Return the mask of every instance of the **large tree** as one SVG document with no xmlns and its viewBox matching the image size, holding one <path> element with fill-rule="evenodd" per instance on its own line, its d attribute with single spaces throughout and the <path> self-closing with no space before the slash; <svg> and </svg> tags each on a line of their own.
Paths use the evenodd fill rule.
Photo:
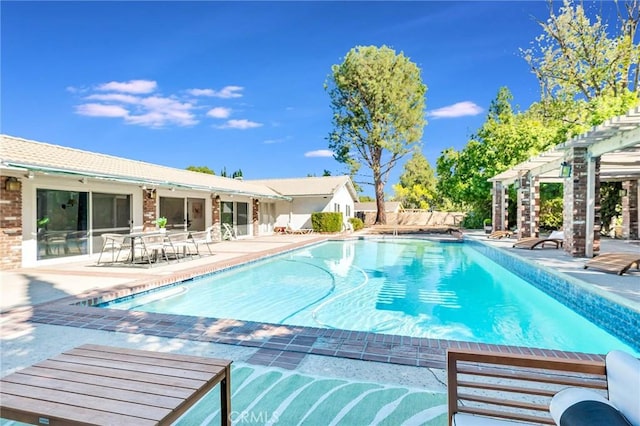
<svg viewBox="0 0 640 426">
<path fill-rule="evenodd" d="M 356 173 L 364 163 L 371 171 L 374 185 L 377 207 L 376 223 L 385 225 L 384 188 L 391 170 L 401 158 L 411 151 L 412 145 L 420 141 L 425 124 L 425 100 L 426 86 L 422 82 L 420 69 L 403 54 L 384 46 L 357 46 L 348 52 L 342 64 L 332 65 L 332 72 L 325 85 L 331 99 L 334 129 L 329 136 L 329 147 L 333 150 L 335 159 L 349 166 L 352 175 Z"/>
<path fill-rule="evenodd" d="M 394 200 L 402 202 L 404 208 L 427 209 L 434 207 L 436 195 L 436 180 L 434 171 L 420 149 L 416 149 L 412 157 L 404 164 L 404 170 L 399 179 L 399 183 L 393 186 L 395 194 Z"/>
<path fill-rule="evenodd" d="M 609 34 L 609 25 L 601 19 L 601 15 L 596 15 L 592 23 L 581 2 L 575 5 L 573 0 L 564 0 L 557 13 L 554 12 L 554 2 L 550 2 L 550 15 L 548 19 L 538 22 L 544 32 L 534 40 L 530 48 L 522 50 L 523 56 L 540 82 L 543 100 L 550 98 L 564 100 L 582 99 L 587 101 L 606 95 L 617 97 L 629 92 L 637 93 L 640 70 L 640 49 L 636 37 L 640 14 L 639 0 L 630 0 L 615 4 L 617 12 L 615 34 Z"/>
</svg>

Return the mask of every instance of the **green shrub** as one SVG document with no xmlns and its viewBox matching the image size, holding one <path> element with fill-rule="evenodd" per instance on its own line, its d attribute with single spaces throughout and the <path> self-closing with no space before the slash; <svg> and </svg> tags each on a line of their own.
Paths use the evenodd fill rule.
<svg viewBox="0 0 640 426">
<path fill-rule="evenodd" d="M 462 227 L 466 229 L 482 229 L 484 225 L 483 215 L 479 214 L 474 211 L 469 211 L 465 216 L 461 224 Z"/>
<path fill-rule="evenodd" d="M 353 230 L 356 231 L 360 230 L 364 228 L 364 223 L 360 218 L 354 217 L 355 218 L 350 218 L 349 221 L 352 225 L 353 226 Z"/>
<path fill-rule="evenodd" d="M 539 227 L 546 230 L 554 230 L 561 229 L 563 225 L 563 198 L 553 198 L 555 199 L 541 200 L 539 219 Z"/>
<path fill-rule="evenodd" d="M 311 218 L 312 224 L 314 231 L 319 232 L 338 232 L 342 231 L 342 222 L 343 218 L 342 213 L 338 212 L 313 212 Z"/>
</svg>

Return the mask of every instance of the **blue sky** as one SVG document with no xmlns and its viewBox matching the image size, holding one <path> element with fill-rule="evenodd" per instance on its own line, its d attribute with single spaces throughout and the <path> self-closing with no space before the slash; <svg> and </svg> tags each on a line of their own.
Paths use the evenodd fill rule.
<svg viewBox="0 0 640 426">
<path fill-rule="evenodd" d="M 539 85 L 518 52 L 542 33 L 534 18 L 545 20 L 549 15 L 546 1 L 440 2 L 13 2 L 2 1 L 1 130 L 4 134 L 181 168 L 191 165 L 207 166 L 219 173 L 224 166 L 229 173 L 241 168 L 246 179 L 300 177 L 329 170 L 335 175 L 347 170 L 332 158 L 326 139 L 332 127 L 329 97 L 323 86 L 333 64 L 338 64 L 352 47 L 360 45 L 386 45 L 406 55 L 421 68 L 426 87 L 427 124 L 422 141 L 423 152 L 433 167 L 440 152 L 448 147 L 462 148 L 485 119 L 487 108 L 501 86 L 507 86 L 514 95 L 514 103 L 525 109 L 539 97 Z M 387 193 L 402 171 L 402 162 L 391 175 Z M 366 193 L 372 196 L 372 187 L 363 187 Z"/>
</svg>

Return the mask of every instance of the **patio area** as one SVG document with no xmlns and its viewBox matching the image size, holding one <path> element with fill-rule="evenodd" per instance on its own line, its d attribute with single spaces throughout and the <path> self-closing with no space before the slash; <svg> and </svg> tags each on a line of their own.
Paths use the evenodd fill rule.
<svg viewBox="0 0 640 426">
<path fill-rule="evenodd" d="M 96 266 L 94 260 L 83 262 L 2 272 L 0 334 L 2 345 L 2 376 L 82 344 L 98 344 L 230 359 L 250 365 L 291 370 L 305 374 L 420 388 L 440 392 L 446 391 L 444 367 L 446 348 L 487 349 L 490 345 L 383 335 L 371 333 L 316 329 L 306 327 L 274 326 L 231 320 L 214 320 L 186 318 L 172 315 L 150 315 L 124 311 L 111 313 L 87 306 L 71 306 L 75 302 L 108 294 L 129 294 L 131 290 L 148 288 L 172 281 L 177 277 L 184 279 L 325 240 L 326 236 L 312 235 L 277 235 L 246 240 L 226 241 L 213 245 L 214 255 L 147 268 Z M 640 310 L 639 272 L 634 269 L 623 276 L 583 269 L 584 259 L 569 257 L 563 250 L 549 249 L 522 250 L 512 248 L 514 239 L 488 240 L 484 233 L 465 233 L 465 238 L 480 240 L 524 259 L 566 274 L 636 310 Z M 514 347 L 496 346 L 494 350 L 543 355 L 550 357 L 602 358 L 598 356 Z M 638 251 L 638 242 L 603 239 L 602 251 Z M 452 239 L 451 235 L 429 235 L 430 238 Z"/>
</svg>

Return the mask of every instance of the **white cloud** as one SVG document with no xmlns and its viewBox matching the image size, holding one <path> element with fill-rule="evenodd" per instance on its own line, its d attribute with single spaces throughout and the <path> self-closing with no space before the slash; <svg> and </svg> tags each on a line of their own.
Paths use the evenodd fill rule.
<svg viewBox="0 0 640 426">
<path fill-rule="evenodd" d="M 228 118 L 231 114 L 231 110 L 230 108 L 220 107 L 215 107 L 207 112 L 206 115 L 213 118 L 218 118 L 223 119 Z"/>
<path fill-rule="evenodd" d="M 126 93 L 142 94 L 146 94 L 155 91 L 157 87 L 157 83 L 155 81 L 143 80 L 131 80 L 126 82 L 118 82 L 114 81 L 107 83 L 102 84 L 97 87 L 97 90 L 102 91 L 110 91 Z"/>
<path fill-rule="evenodd" d="M 215 95 L 215 91 L 211 89 L 199 89 L 195 88 L 193 89 L 188 89 L 187 92 L 188 93 L 193 96 L 204 96 L 211 97 Z"/>
<path fill-rule="evenodd" d="M 269 139 L 264 141 L 263 143 L 266 144 L 272 144 L 281 143 L 285 141 L 285 138 L 280 138 L 278 139 Z"/>
<path fill-rule="evenodd" d="M 481 107 L 470 101 L 463 101 L 452 105 L 433 110 L 428 112 L 427 115 L 434 118 L 453 118 L 467 116 L 474 116 L 480 114 L 483 110 Z"/>
<path fill-rule="evenodd" d="M 244 90 L 244 87 L 231 85 L 225 87 L 219 91 L 214 91 L 213 96 L 220 98 L 238 98 L 243 96 L 242 93 L 237 93 Z"/>
<path fill-rule="evenodd" d="M 263 124 L 251 121 L 245 119 L 241 119 L 239 120 L 229 120 L 223 125 L 217 127 L 221 129 L 243 129 L 241 130 L 252 128 L 261 127 Z"/>
<path fill-rule="evenodd" d="M 140 98 L 136 96 L 118 93 L 111 93 L 107 94 L 95 94 L 85 97 L 85 99 L 102 101 L 111 102 L 121 103 L 134 104 L 140 103 Z"/>
<path fill-rule="evenodd" d="M 193 96 L 197 96 L 214 97 L 227 99 L 232 98 L 238 98 L 243 96 L 240 92 L 244 90 L 244 87 L 238 86 L 231 85 L 223 87 L 219 92 L 213 89 L 197 89 L 199 88 L 188 89 L 186 92 Z"/>
<path fill-rule="evenodd" d="M 332 157 L 334 153 L 330 150 L 316 150 L 314 151 L 310 151 L 305 153 L 304 156 L 307 157 Z"/>
<path fill-rule="evenodd" d="M 131 80 L 127 81 L 113 81 L 94 85 L 88 88 L 69 86 L 65 89 L 79 100 L 74 113 L 85 116 L 98 117 L 121 118 L 126 124 L 143 126 L 156 128 L 170 126 L 191 126 L 199 123 L 199 119 L 205 115 L 217 119 L 228 119 L 234 111 L 230 108 L 224 107 L 212 107 L 200 104 L 198 96 L 205 96 L 223 98 L 235 98 L 242 97 L 243 86 L 226 86 L 218 91 L 211 89 L 197 89 L 181 90 L 174 94 L 165 95 L 159 92 L 157 82 L 148 80 Z M 263 124 L 245 119 L 239 120 L 229 120 L 219 127 L 225 129 L 247 129 L 264 126 Z"/>
<path fill-rule="evenodd" d="M 114 105 L 108 105 L 92 103 L 83 104 L 76 106 L 76 113 L 82 115 L 97 117 L 127 117 L 129 113 L 126 109 L 120 106 Z"/>
</svg>

